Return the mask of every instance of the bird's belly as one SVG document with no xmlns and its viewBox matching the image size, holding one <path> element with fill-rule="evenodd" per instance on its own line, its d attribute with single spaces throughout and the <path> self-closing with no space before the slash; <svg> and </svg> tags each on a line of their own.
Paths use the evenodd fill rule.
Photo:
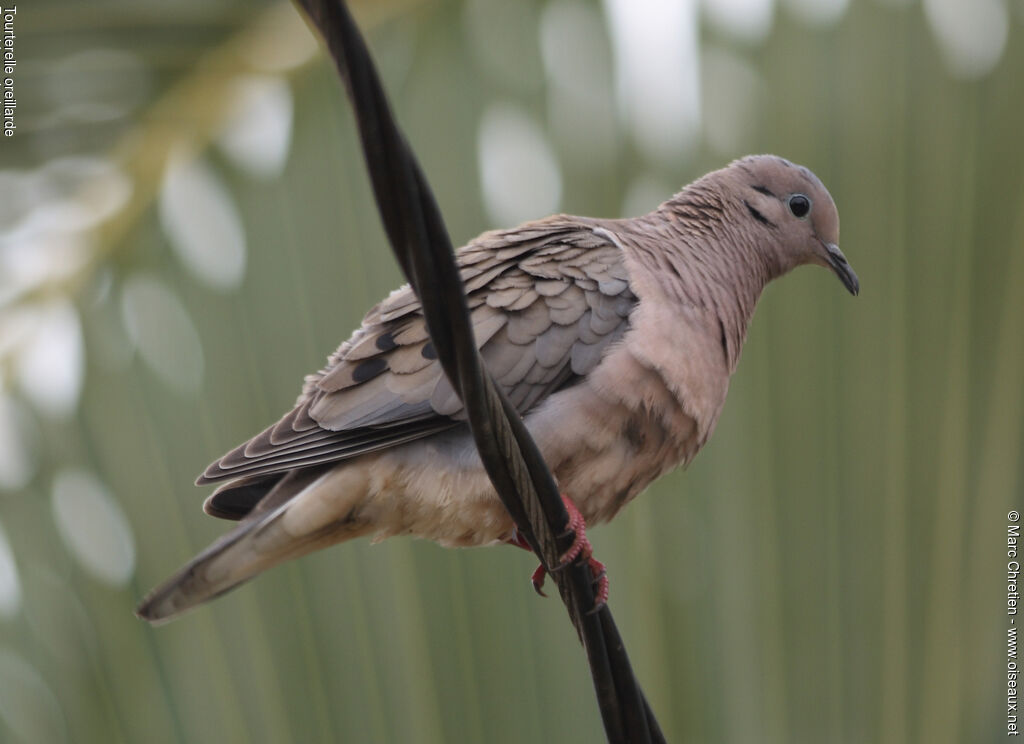
<svg viewBox="0 0 1024 744">
<path fill-rule="evenodd" d="M 575 502 L 589 524 L 606 521 L 658 477 L 694 455 L 699 446 L 696 423 L 668 393 L 658 398 L 657 405 L 629 405 L 629 401 L 611 398 L 583 385 L 556 394 L 538 411 L 525 419 L 562 492 Z M 484 472 L 468 430 L 457 429 L 380 454 L 377 471 L 390 473 L 389 481 L 374 484 L 360 516 L 373 525 L 377 539 L 403 534 L 427 538 L 447 546 L 473 546 L 493 543 L 510 537 L 514 525 Z"/>
<path fill-rule="evenodd" d="M 674 436 L 670 436 L 659 416 L 651 414 L 637 415 L 630 418 L 621 434 L 605 442 L 600 451 L 583 447 L 554 468 L 554 474 L 563 493 L 573 499 L 589 525 L 610 520 L 630 501 L 658 478 L 687 459 L 694 438 L 690 436 L 680 441 Z M 690 421 L 690 432 L 695 428 Z"/>
</svg>

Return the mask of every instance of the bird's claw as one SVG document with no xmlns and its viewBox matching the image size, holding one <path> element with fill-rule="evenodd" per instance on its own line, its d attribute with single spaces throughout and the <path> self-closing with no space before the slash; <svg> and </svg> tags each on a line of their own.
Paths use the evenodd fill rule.
<svg viewBox="0 0 1024 744">
<path fill-rule="evenodd" d="M 607 603 L 610 591 L 610 584 L 604 564 L 591 556 L 587 558 L 587 563 L 592 573 L 593 580 L 597 587 L 595 594 L 595 605 L 587 614 L 595 613 Z M 531 576 L 531 581 L 537 594 L 543 597 L 548 597 L 543 588 L 547 571 L 541 563 Z M 552 570 L 561 570 L 570 564 L 565 563 Z"/>
<path fill-rule="evenodd" d="M 542 597 L 547 597 L 547 594 L 543 591 L 543 587 L 545 580 L 546 571 L 543 564 L 539 564 L 537 568 L 531 576 L 531 582 L 537 594 Z"/>
<path fill-rule="evenodd" d="M 584 518 L 571 499 L 563 494 L 562 499 L 569 516 L 566 530 L 562 536 L 566 538 L 569 534 L 573 534 L 573 542 L 569 548 L 561 557 L 558 565 L 552 570 L 560 570 L 573 562 L 580 556 L 588 558 L 592 555 L 592 547 L 586 535 Z"/>
<path fill-rule="evenodd" d="M 561 571 L 581 557 L 585 559 L 592 573 L 597 589 L 595 593 L 595 604 L 590 612 L 595 612 L 605 605 L 609 596 L 610 586 L 605 566 L 593 557 L 593 550 L 585 531 L 585 519 L 571 499 L 563 494 L 562 499 L 569 516 L 567 527 L 563 537 L 574 534 L 573 543 L 561 557 L 558 564 L 550 570 Z M 531 581 L 536 592 L 541 596 L 547 596 L 542 589 L 547 571 L 542 563 L 531 576 Z"/>
</svg>

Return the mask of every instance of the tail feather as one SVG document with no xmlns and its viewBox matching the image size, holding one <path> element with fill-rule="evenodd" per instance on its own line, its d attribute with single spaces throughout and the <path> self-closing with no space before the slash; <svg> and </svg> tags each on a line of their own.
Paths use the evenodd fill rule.
<svg viewBox="0 0 1024 744">
<path fill-rule="evenodd" d="M 207 498 L 203 505 L 203 509 L 208 515 L 227 520 L 240 521 L 249 515 L 265 498 L 275 485 L 284 477 L 286 473 L 279 473 L 268 476 L 259 476 L 237 479 L 222 486 Z"/>
<path fill-rule="evenodd" d="M 223 536 L 198 555 L 175 574 L 148 594 L 135 611 L 139 617 L 155 624 L 164 623 L 201 604 L 231 590 L 280 562 L 301 556 L 328 545 L 358 536 L 365 531 L 365 526 L 353 521 L 334 521 L 300 536 L 286 529 L 283 517 L 296 500 L 315 485 L 322 471 L 318 469 L 315 473 L 293 472 L 277 483 L 250 514 L 233 530 Z"/>
</svg>

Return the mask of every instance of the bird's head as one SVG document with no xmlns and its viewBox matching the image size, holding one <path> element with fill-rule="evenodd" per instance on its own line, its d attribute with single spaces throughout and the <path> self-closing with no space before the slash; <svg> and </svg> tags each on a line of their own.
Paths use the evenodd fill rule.
<svg viewBox="0 0 1024 744">
<path fill-rule="evenodd" d="M 735 161 L 727 168 L 741 196 L 744 208 L 757 229 L 771 235 L 772 239 L 765 242 L 766 248 L 777 252 L 783 271 L 808 263 L 829 267 L 852 295 L 859 293 L 859 280 L 838 246 L 839 230 L 839 215 L 831 195 L 816 175 L 806 168 L 773 155 L 754 155 Z"/>
</svg>

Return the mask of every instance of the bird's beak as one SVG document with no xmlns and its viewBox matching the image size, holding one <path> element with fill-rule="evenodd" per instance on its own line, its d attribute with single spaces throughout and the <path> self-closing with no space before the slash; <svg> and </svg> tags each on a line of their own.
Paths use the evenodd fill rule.
<svg viewBox="0 0 1024 744">
<path fill-rule="evenodd" d="M 855 296 L 859 294 L 859 280 L 846 258 L 837 245 L 823 242 L 823 245 L 826 251 L 826 259 L 829 265 L 849 292 Z"/>
</svg>

